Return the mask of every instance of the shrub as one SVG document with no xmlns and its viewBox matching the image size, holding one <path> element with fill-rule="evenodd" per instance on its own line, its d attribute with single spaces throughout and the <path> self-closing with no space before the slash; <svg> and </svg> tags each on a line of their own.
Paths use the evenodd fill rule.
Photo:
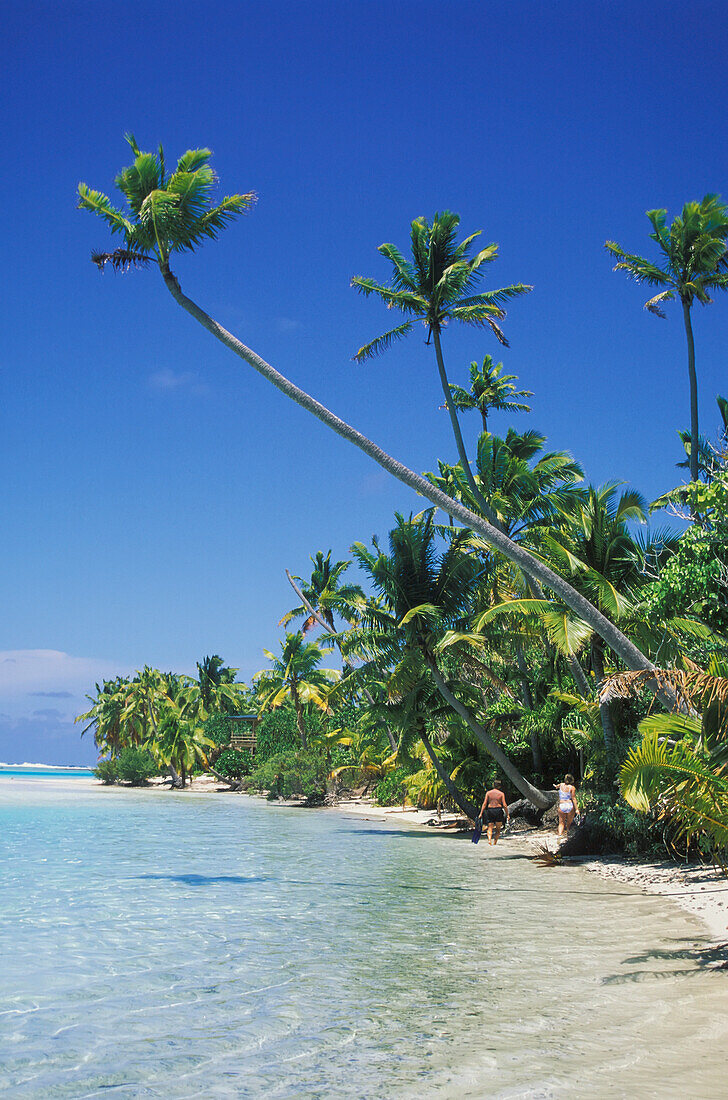
<svg viewBox="0 0 728 1100">
<path fill-rule="evenodd" d="M 118 760 L 111 758 L 109 759 L 100 759 L 92 773 L 106 785 L 112 785 L 118 781 Z"/>
<path fill-rule="evenodd" d="M 614 797 L 605 793 L 579 799 L 580 808 L 585 815 L 585 825 L 588 829 L 588 842 L 590 851 L 596 854 L 604 852 L 622 852 L 629 856 L 665 853 L 664 842 L 664 826 L 656 820 L 655 815 L 638 812 L 621 800 L 615 802 Z M 569 854 L 564 846 L 565 854 Z"/>
<path fill-rule="evenodd" d="M 159 770 L 148 751 L 137 747 L 130 746 L 123 749 L 117 761 L 118 775 L 119 780 L 128 783 L 133 786 L 143 785 L 147 780 L 158 774 Z"/>
<path fill-rule="evenodd" d="M 216 771 L 227 778 L 239 779 L 249 775 L 252 769 L 252 756 L 248 749 L 236 750 L 238 749 L 226 748 L 215 762 L 214 766 Z"/>
<path fill-rule="evenodd" d="M 256 767 L 250 778 L 250 786 L 255 789 L 267 791 L 269 798 L 287 798 L 303 797 L 313 804 L 322 802 L 326 792 L 326 785 L 329 769 L 325 758 L 317 752 L 301 749 L 277 754 Z"/>
<path fill-rule="evenodd" d="M 404 781 L 409 777 L 410 773 L 407 769 L 399 767 L 395 769 L 381 780 L 374 789 L 374 796 L 377 803 L 383 806 L 393 805 L 404 802 L 406 795 Z"/>
</svg>

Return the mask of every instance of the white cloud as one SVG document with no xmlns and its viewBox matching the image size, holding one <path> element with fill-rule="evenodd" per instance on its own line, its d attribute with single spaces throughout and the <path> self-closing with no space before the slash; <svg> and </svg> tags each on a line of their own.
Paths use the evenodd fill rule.
<svg viewBox="0 0 728 1100">
<path fill-rule="evenodd" d="M 14 715 L 28 714 L 38 705 L 34 700 L 41 696 L 56 699 L 63 708 L 63 713 L 74 714 L 78 712 L 78 702 L 83 700 L 87 692 L 93 691 L 95 682 L 129 672 L 117 663 L 99 658 L 75 657 L 63 652 L 48 649 L 0 651 L 0 697 L 3 703 L 3 709 L 12 711 Z"/>
<path fill-rule="evenodd" d="M 150 375 L 148 379 L 148 384 L 151 389 L 161 393 L 168 393 L 184 391 L 198 396 L 208 392 L 208 387 L 199 377 L 196 373 L 189 371 L 175 372 L 167 367 Z"/>
</svg>

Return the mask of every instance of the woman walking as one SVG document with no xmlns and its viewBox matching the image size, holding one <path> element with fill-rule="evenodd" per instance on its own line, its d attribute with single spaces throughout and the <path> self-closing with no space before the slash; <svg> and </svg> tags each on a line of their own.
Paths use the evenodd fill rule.
<svg viewBox="0 0 728 1100">
<path fill-rule="evenodd" d="M 558 829 L 558 836 L 565 838 L 568 834 L 568 830 L 578 811 L 573 775 L 567 773 L 558 787 L 558 816 L 559 820 Z"/>
</svg>

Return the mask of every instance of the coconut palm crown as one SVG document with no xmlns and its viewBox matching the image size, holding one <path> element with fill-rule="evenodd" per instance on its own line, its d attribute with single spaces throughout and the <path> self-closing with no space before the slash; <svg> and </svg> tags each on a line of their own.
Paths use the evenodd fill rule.
<svg viewBox="0 0 728 1100">
<path fill-rule="evenodd" d="M 212 152 L 205 148 L 189 150 L 180 157 L 173 173 L 167 172 L 164 150 L 160 144 L 156 153 L 141 151 L 133 135 L 128 133 L 126 139 L 135 156 L 133 165 L 123 168 L 115 180 L 116 187 L 123 193 L 128 207 L 126 212 L 116 208 L 104 193 L 90 189 L 84 182 L 78 185 L 79 207 L 98 215 L 110 226 L 111 232 L 124 238 L 125 246 L 110 252 L 94 252 L 91 257 L 100 269 L 110 262 L 115 269 L 125 269 L 155 261 L 165 270 L 172 252 L 192 251 L 206 240 L 216 239 L 219 231 L 237 216 L 247 211 L 256 200 L 255 193 L 226 196 L 216 206 L 212 202 L 217 179 L 209 163 Z"/>
<path fill-rule="evenodd" d="M 686 202 L 681 213 L 668 228 L 666 209 L 646 211 L 654 231 L 648 235 L 658 246 L 662 255 L 662 265 L 626 251 L 614 241 L 605 241 L 605 247 L 617 260 L 614 270 L 625 270 L 637 282 L 661 289 L 645 303 L 645 309 L 660 317 L 666 316 L 662 308 L 665 302 L 678 298 L 681 302 L 688 346 L 688 362 L 691 410 L 691 440 L 695 442 L 690 451 L 691 480 L 698 480 L 699 437 L 698 426 L 698 397 L 693 335 L 690 311 L 696 300 L 705 306 L 711 302 L 710 291 L 728 289 L 728 208 L 719 195 L 708 194 L 699 202 Z"/>
<path fill-rule="evenodd" d="M 529 291 L 533 287 L 521 284 L 479 293 L 473 293 L 484 274 L 482 266 L 498 258 L 498 244 L 492 243 L 472 256 L 474 242 L 480 235 L 480 230 L 458 243 L 459 215 L 449 211 L 436 214 L 430 224 L 422 216 L 411 223 L 411 261 L 407 260 L 394 244 L 384 243 L 377 250 L 390 261 L 393 270 L 390 285 L 383 285 L 370 278 L 356 276 L 350 281 L 365 297 L 375 293 L 391 309 L 396 309 L 408 316 L 408 320 L 359 349 L 354 358 L 359 362 L 383 352 L 396 340 L 408 334 L 418 320 L 423 322 L 432 333 L 439 333 L 448 322 L 455 321 L 490 328 L 501 343 L 507 346 L 507 340 L 498 323 L 505 317 L 504 303 Z"/>
<path fill-rule="evenodd" d="M 516 375 L 502 374 L 503 362 L 495 363 L 490 355 L 485 355 L 481 368 L 475 360 L 470 365 L 470 391 L 451 383 L 450 390 L 453 402 L 458 411 L 478 410 L 481 415 L 484 432 L 488 430 L 487 418 L 490 411 L 521 411 L 530 412 L 530 406 L 521 399 L 533 396 L 532 391 L 518 391 L 513 383 L 519 380 Z"/>
</svg>

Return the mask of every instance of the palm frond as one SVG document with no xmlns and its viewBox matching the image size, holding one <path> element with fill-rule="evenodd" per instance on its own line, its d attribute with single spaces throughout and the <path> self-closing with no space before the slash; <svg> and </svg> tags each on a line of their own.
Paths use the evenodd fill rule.
<svg viewBox="0 0 728 1100">
<path fill-rule="evenodd" d="M 373 358 L 381 354 L 385 351 L 395 342 L 404 337 L 410 332 L 414 325 L 415 321 L 408 321 L 381 335 L 359 349 L 352 358 L 357 362 L 362 362 L 369 358 Z"/>
</svg>

